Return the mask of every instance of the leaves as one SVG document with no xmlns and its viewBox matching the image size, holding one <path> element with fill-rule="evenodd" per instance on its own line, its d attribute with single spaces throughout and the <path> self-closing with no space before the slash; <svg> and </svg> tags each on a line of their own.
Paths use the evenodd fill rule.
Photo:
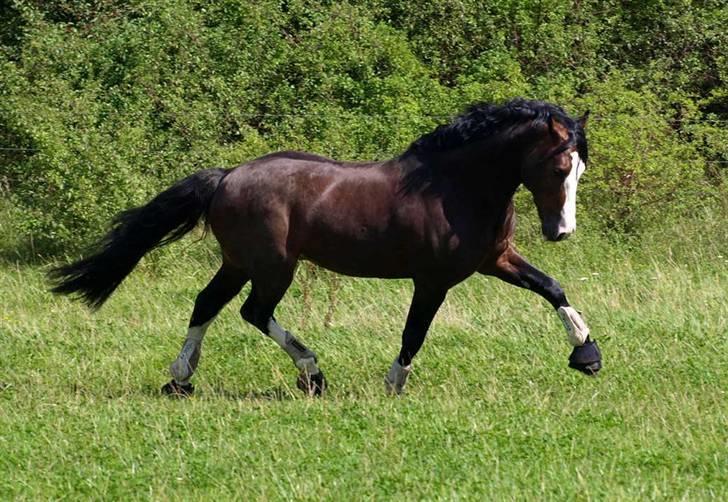
<svg viewBox="0 0 728 502">
<path fill-rule="evenodd" d="M 90 238 L 88 228 L 103 228 L 113 213 L 142 202 L 177 179 L 204 167 L 237 164 L 276 149 L 302 149 L 346 159 L 385 158 L 399 153 L 412 141 L 475 101 L 500 101 L 520 95 L 557 102 L 575 114 L 593 109 L 589 132 L 593 155 L 581 194 L 582 210 L 606 229 L 635 232 L 654 221 L 687 210 L 723 183 L 727 148 L 723 127 L 728 119 L 725 46 L 728 8 L 714 0 L 691 6 L 676 1 L 644 2 L 589 1 L 493 2 L 426 0 L 413 9 L 411 2 L 368 0 L 339 3 L 324 1 L 132 1 L 99 0 L 71 2 L 16 2 L 2 8 L 0 29 L 0 135 L 0 152 L 0 181 L 26 215 L 18 229 L 48 251 L 71 250 Z"/>
</svg>

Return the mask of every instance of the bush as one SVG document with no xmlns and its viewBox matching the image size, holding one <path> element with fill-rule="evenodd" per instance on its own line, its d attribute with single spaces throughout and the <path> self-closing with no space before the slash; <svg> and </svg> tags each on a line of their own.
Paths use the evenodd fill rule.
<svg viewBox="0 0 728 502">
<path fill-rule="evenodd" d="M 574 114 L 592 109 L 589 133 L 592 156 L 579 201 L 602 229 L 634 233 L 671 215 L 682 214 L 723 188 L 728 151 L 724 129 L 728 116 L 724 27 L 728 10 L 721 2 L 703 2 L 701 7 L 684 7 L 679 2 L 543 2 L 529 3 L 426 0 L 413 9 L 410 2 L 371 0 L 346 3 L 322 1 L 172 0 L 133 1 L 85 0 L 52 3 L 17 0 L 0 8 L 0 146 L 14 150 L 0 150 L 0 182 L 24 216 L 18 223 L 19 231 L 46 252 L 74 250 L 96 235 L 114 213 L 143 201 L 189 172 L 216 165 L 231 166 L 275 149 L 302 149 L 346 159 L 386 158 L 398 154 L 412 141 L 474 101 L 500 101 L 520 95 L 558 102 Z"/>
<path fill-rule="evenodd" d="M 579 108 L 592 110 L 592 119 L 588 126 L 590 153 L 588 172 L 580 186 L 580 198 L 604 229 L 633 233 L 644 227 L 668 220 L 677 215 L 685 214 L 700 201 L 714 193 L 705 182 L 704 172 L 706 164 L 695 145 L 684 140 L 678 110 L 669 109 L 649 88 L 630 90 L 626 76 L 620 72 L 615 72 L 602 82 L 595 84 L 587 95 L 577 101 Z"/>
</svg>

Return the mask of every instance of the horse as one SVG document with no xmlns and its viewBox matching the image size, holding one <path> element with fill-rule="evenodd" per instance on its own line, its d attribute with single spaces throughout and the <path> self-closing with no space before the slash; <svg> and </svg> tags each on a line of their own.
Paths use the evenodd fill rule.
<svg viewBox="0 0 728 502">
<path fill-rule="evenodd" d="M 243 319 L 272 339 L 289 355 L 299 372 L 296 385 L 308 395 L 320 395 L 328 386 L 316 354 L 277 322 L 273 312 L 291 284 L 298 261 L 304 259 L 340 274 L 359 277 L 412 279 L 414 292 L 402 334 L 401 349 L 385 376 L 385 391 L 401 395 L 432 321 L 449 289 L 477 272 L 535 292 L 550 303 L 563 323 L 572 348 L 568 366 L 591 376 L 602 368 L 601 353 L 580 313 L 570 305 L 560 284 L 527 262 L 514 248 L 514 192 L 522 184 L 531 192 L 540 220 L 543 237 L 549 241 L 562 241 L 576 229 L 576 189 L 589 157 L 585 129 L 588 113 L 576 120 L 558 106 L 544 101 L 517 99 L 500 104 L 476 103 L 452 120 L 415 140 L 400 156 L 384 161 L 360 163 L 338 161 L 309 153 L 288 151 L 269 154 L 230 169 L 213 168 L 200 171 L 182 179 L 144 205 L 117 214 L 107 234 L 97 242 L 90 256 L 49 271 L 53 293 L 73 295 L 95 310 L 103 304 L 148 251 L 180 239 L 203 219 L 218 241 L 222 255 L 221 266 L 207 286 L 198 294 L 181 351 L 170 367 L 172 380 L 161 388 L 164 394 L 187 396 L 195 390 L 190 380 L 199 364 L 203 337 L 218 312 L 251 280 L 251 290 L 240 310 Z"/>
</svg>

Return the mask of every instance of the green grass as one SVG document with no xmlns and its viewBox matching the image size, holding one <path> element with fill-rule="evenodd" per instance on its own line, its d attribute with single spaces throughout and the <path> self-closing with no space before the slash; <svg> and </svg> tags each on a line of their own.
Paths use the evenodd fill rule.
<svg viewBox="0 0 728 502">
<path fill-rule="evenodd" d="M 558 319 L 545 302 L 531 293 L 482 277 L 473 277 L 452 291 L 434 323 L 403 397 L 391 398 L 383 393 L 383 376 L 399 348 L 399 336 L 412 288 L 407 282 L 339 279 L 303 266 L 277 313 L 278 320 L 317 352 L 331 387 L 324 399 L 305 399 L 295 388 L 295 370 L 285 354 L 238 317 L 240 298 L 226 308 L 208 332 L 193 398 L 177 402 L 157 393 L 181 344 L 194 297 L 212 275 L 211 242 L 193 244 L 191 239 L 146 261 L 98 314 L 46 292 L 42 265 L 5 263 L 0 270 L 0 498 L 88 498 L 393 499 L 725 499 L 728 495 L 728 298 L 728 254 L 725 219 L 717 216 L 702 228 L 675 228 L 643 237 L 641 246 L 590 237 L 588 230 L 557 246 L 534 241 L 523 249 L 532 262 L 561 281 L 574 305 L 582 311 L 603 351 L 605 368 L 598 378 L 587 378 L 565 367 L 570 348 Z M 523 242 L 531 242 L 533 228 L 526 227 Z"/>
</svg>

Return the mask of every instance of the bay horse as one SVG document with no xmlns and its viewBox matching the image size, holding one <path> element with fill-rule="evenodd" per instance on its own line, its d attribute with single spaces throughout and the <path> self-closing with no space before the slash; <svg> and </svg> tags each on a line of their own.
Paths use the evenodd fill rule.
<svg viewBox="0 0 728 502">
<path fill-rule="evenodd" d="M 322 394 L 327 384 L 315 353 L 279 325 L 273 313 L 292 281 L 297 263 L 302 258 L 338 273 L 357 277 L 408 278 L 414 282 L 414 294 L 402 335 L 401 349 L 385 377 L 386 391 L 397 395 L 403 391 L 415 356 L 423 343 L 432 320 L 450 288 L 477 272 L 541 294 L 554 307 L 573 347 L 568 366 L 593 376 L 601 369 L 601 354 L 580 314 L 571 307 L 559 283 L 529 264 L 516 250 L 513 241 L 515 223 L 513 197 L 521 183 L 532 193 L 545 239 L 560 242 L 575 230 L 576 188 L 588 160 L 585 126 L 588 113 L 576 120 L 558 106 L 541 101 L 518 99 L 502 104 L 475 104 L 448 124 L 418 138 L 400 156 L 381 162 L 358 163 L 342 162 L 307 153 L 289 151 L 270 154 L 230 169 L 206 169 L 184 178 L 142 206 L 117 214 L 109 232 L 99 241 L 91 255 L 49 272 L 53 292 L 77 296 L 93 309 L 101 306 L 148 251 L 181 238 L 203 218 L 221 246 L 222 265 L 210 282 L 197 296 L 182 349 L 170 368 L 172 380 L 161 389 L 166 394 L 189 395 L 194 389 L 190 380 L 198 365 L 204 333 L 223 306 L 239 293 L 247 281 L 252 281 L 251 291 L 240 311 L 243 319 L 274 340 L 289 355 L 300 372 L 296 385 L 308 394 Z"/>
</svg>

